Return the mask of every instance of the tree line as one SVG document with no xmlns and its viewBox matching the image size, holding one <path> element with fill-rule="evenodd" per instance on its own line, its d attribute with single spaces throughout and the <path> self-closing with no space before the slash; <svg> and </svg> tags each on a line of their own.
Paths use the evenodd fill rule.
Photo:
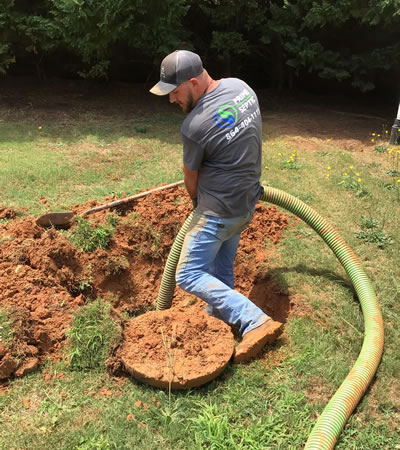
<svg viewBox="0 0 400 450">
<path fill-rule="evenodd" d="M 366 92 L 389 84 L 398 94 L 400 74 L 400 0 L 161 0 L 0 0 L 0 74 L 35 74 L 39 77 L 55 76 L 144 81 L 157 78 L 160 60 L 174 49 L 183 48 L 199 52 L 208 70 L 218 76 L 241 76 L 252 80 L 260 86 L 278 89 L 291 88 L 306 83 L 330 83 Z"/>
</svg>

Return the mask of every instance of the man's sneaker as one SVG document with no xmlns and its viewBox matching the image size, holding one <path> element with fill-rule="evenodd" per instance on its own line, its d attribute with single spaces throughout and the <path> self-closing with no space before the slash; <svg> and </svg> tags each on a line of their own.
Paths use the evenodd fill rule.
<svg viewBox="0 0 400 450">
<path fill-rule="evenodd" d="M 263 348 L 267 344 L 273 343 L 283 331 L 283 324 L 279 322 L 269 319 L 261 325 L 245 334 L 242 341 L 235 349 L 233 362 L 238 363 L 247 362 L 258 354 Z"/>
</svg>

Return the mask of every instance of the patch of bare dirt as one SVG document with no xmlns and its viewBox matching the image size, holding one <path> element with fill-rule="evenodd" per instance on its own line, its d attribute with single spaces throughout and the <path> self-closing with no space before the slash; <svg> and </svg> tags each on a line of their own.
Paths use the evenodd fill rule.
<svg viewBox="0 0 400 450">
<path fill-rule="evenodd" d="M 73 245 L 62 230 L 45 229 L 37 225 L 34 217 L 16 218 L 0 226 L 0 310 L 6 311 L 13 324 L 14 336 L 11 344 L 0 343 L 0 380 L 23 375 L 39 368 L 47 357 L 58 358 L 65 339 L 65 332 L 70 327 L 74 311 L 90 299 L 101 297 L 110 302 L 117 313 L 124 312 L 133 317 L 154 309 L 166 260 L 176 235 L 191 211 L 191 203 L 183 186 L 151 194 L 112 212 L 119 215 L 119 222 L 108 249 L 85 253 Z M 235 267 L 236 287 L 276 320 L 286 322 L 291 305 L 288 294 L 279 289 L 269 278 L 268 269 L 269 251 L 265 249 L 265 239 L 277 244 L 281 240 L 283 231 L 288 225 L 288 218 L 275 207 L 258 204 L 252 223 L 243 234 Z M 176 288 L 172 307 L 182 308 L 190 320 L 204 308 L 204 303 Z M 103 224 L 109 211 L 105 210 L 90 215 L 88 220 Z M 97 206 L 95 201 L 71 208 L 78 215 L 92 206 Z M 118 368 L 120 362 L 113 360 L 109 365 Z"/>
</svg>

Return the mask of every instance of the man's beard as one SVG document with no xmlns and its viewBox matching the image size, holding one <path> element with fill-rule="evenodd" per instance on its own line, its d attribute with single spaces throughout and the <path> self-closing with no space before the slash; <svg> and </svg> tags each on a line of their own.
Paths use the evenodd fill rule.
<svg viewBox="0 0 400 450">
<path fill-rule="evenodd" d="M 189 114 L 193 109 L 195 105 L 194 102 L 192 92 L 188 91 L 186 102 L 182 109 L 184 113 Z"/>
</svg>

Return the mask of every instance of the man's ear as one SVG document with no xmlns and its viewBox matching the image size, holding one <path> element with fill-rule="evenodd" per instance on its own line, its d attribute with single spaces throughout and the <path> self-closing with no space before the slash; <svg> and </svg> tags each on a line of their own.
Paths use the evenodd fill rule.
<svg viewBox="0 0 400 450">
<path fill-rule="evenodd" d="M 197 88 L 199 87 L 200 83 L 198 79 L 196 78 L 192 78 L 188 81 L 191 83 L 192 87 L 196 89 Z"/>
</svg>

